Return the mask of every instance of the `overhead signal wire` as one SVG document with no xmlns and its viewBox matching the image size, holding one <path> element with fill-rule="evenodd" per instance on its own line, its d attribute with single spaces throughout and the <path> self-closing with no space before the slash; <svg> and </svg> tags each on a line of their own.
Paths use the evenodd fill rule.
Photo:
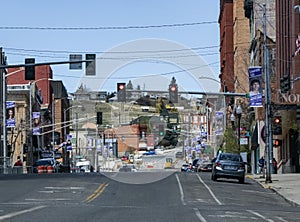
<svg viewBox="0 0 300 222">
<path fill-rule="evenodd" d="M 118 26 L 111 26 L 91 27 L 40 27 L 20 26 L 0 26 L 0 30 L 37 30 L 44 31 L 42 30 L 51 31 L 51 30 L 55 31 L 59 30 L 60 31 L 86 31 L 107 30 L 120 30 L 137 29 L 141 29 L 162 28 L 181 27 L 190 26 L 194 26 L 212 24 L 218 24 L 218 22 L 216 21 L 206 21 L 204 22 L 181 23 L 168 24 L 156 25 L 146 25 Z"/>
</svg>

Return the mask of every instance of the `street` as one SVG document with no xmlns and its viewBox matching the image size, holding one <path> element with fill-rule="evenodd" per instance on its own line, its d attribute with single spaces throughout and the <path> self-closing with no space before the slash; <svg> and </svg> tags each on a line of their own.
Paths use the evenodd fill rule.
<svg viewBox="0 0 300 222">
<path fill-rule="evenodd" d="M 103 174 L 92 173 L 88 174 L 17 175 L 11 176 L 1 176 L 0 203 L 0 221 L 110 221 L 203 221 L 298 221 L 300 214 L 299 208 L 291 205 L 275 193 L 268 189 L 264 189 L 253 180 L 246 178 L 246 184 L 240 184 L 235 180 L 220 180 L 213 182 L 210 178 L 210 173 L 183 173 L 176 171 L 155 170 L 151 172 L 135 172 L 123 173 L 115 172 Z M 130 183 L 124 182 L 125 177 Z"/>
</svg>

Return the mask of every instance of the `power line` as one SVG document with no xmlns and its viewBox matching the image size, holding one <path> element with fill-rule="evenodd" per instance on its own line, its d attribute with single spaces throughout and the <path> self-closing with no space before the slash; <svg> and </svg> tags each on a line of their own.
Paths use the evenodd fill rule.
<svg viewBox="0 0 300 222">
<path fill-rule="evenodd" d="M 186 49 L 179 49 L 159 50 L 154 50 L 128 51 L 93 51 L 93 53 L 94 53 L 99 54 L 105 53 L 110 54 L 116 54 L 139 53 L 149 53 L 168 52 L 178 52 L 185 51 L 198 50 L 205 49 L 218 48 L 221 46 L 217 45 L 213 45 L 215 46 L 196 47 L 194 47 Z M 88 52 L 86 51 L 76 51 L 56 50 L 45 50 L 27 49 L 19 48 L 3 47 L 5 51 L 11 50 L 14 51 L 36 52 L 39 53 L 54 53 L 61 54 L 59 53 L 66 54 L 74 53 L 83 54 Z M 88 53 L 92 53 L 89 51 Z"/>
<path fill-rule="evenodd" d="M 119 30 L 138 29 L 142 29 L 161 28 L 182 27 L 189 26 L 193 26 L 211 24 L 216 24 L 219 22 L 215 21 L 206 21 L 208 22 L 204 22 L 184 23 L 171 24 L 153 25 L 145 25 L 137 26 L 139 25 L 129 26 L 111 26 L 91 27 L 40 27 L 20 26 L 0 26 L 0 29 L 5 30 L 29 30 L 50 31 L 86 31 L 107 30 Z"/>
<path fill-rule="evenodd" d="M 219 61 L 218 61 L 206 65 L 194 67 L 188 69 L 184 69 L 180 70 L 172 71 L 164 73 L 151 74 L 147 74 L 139 76 L 128 76 L 128 75 L 125 77 L 115 76 L 117 77 L 93 77 L 93 79 L 118 79 L 123 78 L 130 79 L 140 77 L 138 78 L 144 77 L 157 76 L 161 76 L 175 74 L 185 72 L 191 71 L 196 69 L 200 69 L 200 68 L 215 64 L 219 63 Z M 65 77 L 78 78 L 86 78 L 81 76 L 80 77 L 72 76 L 62 75 L 56 74 L 55 76 Z"/>
</svg>

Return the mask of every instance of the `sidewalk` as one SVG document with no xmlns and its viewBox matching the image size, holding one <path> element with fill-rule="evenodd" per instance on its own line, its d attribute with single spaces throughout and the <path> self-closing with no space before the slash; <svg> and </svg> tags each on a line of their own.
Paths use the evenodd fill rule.
<svg viewBox="0 0 300 222">
<path fill-rule="evenodd" d="M 298 173 L 291 173 L 287 174 L 272 174 L 271 177 L 272 183 L 265 183 L 265 178 L 261 178 L 261 175 L 253 175 L 249 174 L 247 177 L 251 178 L 258 182 L 259 183 L 265 188 L 271 189 L 273 190 L 284 198 L 292 204 L 300 206 L 300 174 Z"/>
</svg>

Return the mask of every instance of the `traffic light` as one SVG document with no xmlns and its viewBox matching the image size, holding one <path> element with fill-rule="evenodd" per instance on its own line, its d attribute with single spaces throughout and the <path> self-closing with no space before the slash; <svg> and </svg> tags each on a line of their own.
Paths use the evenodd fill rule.
<svg viewBox="0 0 300 222">
<path fill-rule="evenodd" d="M 287 93 L 290 89 L 290 76 L 288 75 L 284 75 L 284 76 L 280 78 L 280 89 L 282 93 Z"/>
<path fill-rule="evenodd" d="M 273 121 L 273 134 L 276 135 L 281 135 L 282 133 L 282 123 L 281 116 L 274 116 Z"/>
<path fill-rule="evenodd" d="M 102 112 L 97 112 L 97 123 L 98 125 L 102 125 Z"/>
<path fill-rule="evenodd" d="M 86 75 L 96 75 L 96 54 L 86 54 L 85 57 L 86 60 L 93 60 L 91 61 L 86 62 Z"/>
<path fill-rule="evenodd" d="M 178 103 L 178 89 L 177 84 L 170 84 L 169 87 L 169 100 L 173 103 Z"/>
<path fill-rule="evenodd" d="M 35 64 L 35 59 L 33 58 L 25 58 L 25 80 L 35 80 L 35 67 L 34 62 Z M 30 64 L 33 64 L 29 66 L 26 66 Z"/>
<path fill-rule="evenodd" d="M 163 136 L 164 134 L 164 125 L 159 125 L 159 136 Z"/>
<path fill-rule="evenodd" d="M 124 83 L 117 83 L 117 92 L 118 102 L 126 102 L 126 84 Z"/>
<path fill-rule="evenodd" d="M 278 139 L 275 139 L 274 142 L 273 146 L 274 145 L 276 147 L 283 145 L 282 144 L 282 140 Z"/>
</svg>

